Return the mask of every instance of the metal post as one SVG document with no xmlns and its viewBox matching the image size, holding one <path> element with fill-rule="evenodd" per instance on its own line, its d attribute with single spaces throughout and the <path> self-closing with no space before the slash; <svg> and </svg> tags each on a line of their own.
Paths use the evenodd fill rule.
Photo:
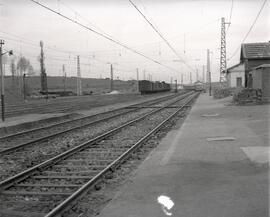
<svg viewBox="0 0 270 217">
<path fill-rule="evenodd" d="M 64 63 L 62 67 L 64 79 L 64 92 L 66 92 L 66 77 L 65 66 Z"/>
<path fill-rule="evenodd" d="M 210 51 L 211 50 L 207 49 L 207 73 L 208 77 L 209 89 L 209 96 L 211 96 L 211 90 L 212 92 L 211 88 L 212 90 L 211 83 L 211 78 L 210 63 Z"/>
<path fill-rule="evenodd" d="M 137 67 L 136 71 L 137 77 L 137 90 L 139 93 L 139 69 Z"/>
<path fill-rule="evenodd" d="M 23 98 L 25 102 L 26 100 L 26 79 L 25 81 L 26 77 L 26 75 L 24 72 L 23 77 Z"/>
<path fill-rule="evenodd" d="M 178 91 L 177 86 L 177 78 L 175 81 L 175 93 L 179 92 Z"/>
<path fill-rule="evenodd" d="M 47 77 L 44 61 L 45 57 L 44 56 L 43 45 L 44 47 L 43 41 L 40 41 L 41 52 L 40 55 L 40 61 L 41 77 L 41 91 L 42 93 L 46 93 L 47 95 L 47 100 L 48 98 L 48 92 L 47 81 Z"/>
<path fill-rule="evenodd" d="M 111 80 L 110 87 L 112 93 L 113 90 L 113 64 L 111 64 Z"/>
<path fill-rule="evenodd" d="M 81 79 L 80 64 L 80 57 L 78 54 L 77 59 L 77 95 L 82 95 Z"/>
<path fill-rule="evenodd" d="M 230 24 L 230 22 L 225 22 L 225 18 L 223 16 L 221 19 L 221 39 L 220 56 L 220 82 L 222 82 L 226 81 L 225 75 L 226 73 L 227 68 L 226 55 L 226 24 Z"/>
<path fill-rule="evenodd" d="M 190 71 L 190 84 L 192 84 L 192 73 Z"/>
<path fill-rule="evenodd" d="M 201 82 L 205 83 L 205 65 L 203 65 L 202 79 L 203 81 Z"/>
<path fill-rule="evenodd" d="M 0 63 L 1 79 L 1 100 L 2 120 L 4 123 L 5 119 L 5 103 L 4 99 L 5 101 L 4 92 L 4 75 L 2 61 L 2 45 L 4 44 L 4 40 L 0 40 Z"/>
<path fill-rule="evenodd" d="M 181 85 L 183 85 L 183 74 L 181 74 Z"/>
<path fill-rule="evenodd" d="M 143 79 L 146 80 L 146 74 L 144 73 L 146 73 L 144 69 L 143 73 L 143 77 L 144 75 Z"/>
</svg>

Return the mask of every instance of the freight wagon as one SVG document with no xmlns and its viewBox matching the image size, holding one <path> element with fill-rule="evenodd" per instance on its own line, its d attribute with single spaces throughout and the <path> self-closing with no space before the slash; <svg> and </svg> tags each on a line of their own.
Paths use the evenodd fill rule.
<svg viewBox="0 0 270 217">
<path fill-rule="evenodd" d="M 164 82 L 165 81 L 161 82 L 151 82 L 147 80 L 143 80 L 139 81 L 139 92 L 141 92 L 141 94 L 145 94 L 161 92 L 169 91 L 171 90 L 170 86 L 171 85 Z"/>
</svg>

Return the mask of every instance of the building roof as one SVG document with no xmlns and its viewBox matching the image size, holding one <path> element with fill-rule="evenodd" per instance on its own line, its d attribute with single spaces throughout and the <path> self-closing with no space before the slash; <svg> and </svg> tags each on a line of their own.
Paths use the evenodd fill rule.
<svg viewBox="0 0 270 217">
<path fill-rule="evenodd" d="M 233 70 L 234 69 L 244 64 L 240 62 L 241 63 L 239 63 L 228 68 L 227 67 L 226 73 L 227 71 L 227 74 L 232 72 Z M 236 71 L 234 72 L 239 71 L 237 72 L 241 71 L 240 72 L 245 70 L 242 70 L 244 69 L 240 70 L 234 70 Z"/>
<path fill-rule="evenodd" d="M 270 59 L 270 42 L 265 42 L 267 43 L 246 43 L 241 45 L 241 51 L 240 58 L 241 60 L 246 59 Z"/>
<path fill-rule="evenodd" d="M 229 71 L 241 65 L 243 63 L 239 63 L 237 64 L 232 66 L 228 68 L 227 67 L 227 71 Z"/>
<path fill-rule="evenodd" d="M 270 68 L 270 64 L 263 64 L 261 65 L 260 65 L 254 68 L 255 69 L 266 68 Z"/>
</svg>

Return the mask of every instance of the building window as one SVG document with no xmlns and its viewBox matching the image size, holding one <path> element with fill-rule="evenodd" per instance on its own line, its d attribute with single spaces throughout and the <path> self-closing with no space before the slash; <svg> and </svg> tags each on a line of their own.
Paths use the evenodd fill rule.
<svg viewBox="0 0 270 217">
<path fill-rule="evenodd" d="M 237 77 L 236 80 L 236 86 L 238 87 L 242 87 L 242 77 Z"/>
</svg>

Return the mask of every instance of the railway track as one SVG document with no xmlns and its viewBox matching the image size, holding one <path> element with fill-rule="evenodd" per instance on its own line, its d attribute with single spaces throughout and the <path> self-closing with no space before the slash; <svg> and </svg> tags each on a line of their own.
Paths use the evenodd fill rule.
<svg viewBox="0 0 270 217">
<path fill-rule="evenodd" d="M 63 211 L 68 209 L 70 205 L 86 192 L 109 171 L 116 169 L 125 159 L 154 133 L 160 129 L 167 121 L 179 112 L 195 98 L 198 94 L 187 95 L 184 99 L 172 102 L 168 105 L 157 108 L 133 120 L 123 124 L 100 135 L 44 162 L 1 182 L 0 187 L 1 191 L 0 198 L 1 203 L 0 208 L 3 217 L 18 216 L 43 216 L 50 217 L 60 215 Z"/>
<path fill-rule="evenodd" d="M 175 97 L 175 95 L 171 95 L 156 99 L 126 107 L 104 112 L 96 114 L 65 121 L 29 130 L 15 133 L 16 134 L 11 134 L 0 137 L 0 151 L 0 155 L 7 154 L 15 151 L 38 142 L 40 142 L 60 135 L 66 133 L 85 127 L 95 124 L 132 112 L 136 111 L 145 107 L 148 107 L 162 101 L 171 99 Z"/>
<path fill-rule="evenodd" d="M 40 163 L 80 144 L 103 133 L 129 121 L 135 118 L 139 117 L 152 110 L 158 105 L 166 104 L 168 100 L 173 102 L 175 97 L 182 98 L 192 93 L 187 93 L 183 95 L 175 95 L 168 97 L 163 97 L 146 103 L 136 104 L 125 109 L 108 112 L 106 117 L 101 114 L 98 119 L 95 115 L 93 120 L 89 117 L 88 121 L 82 125 L 73 126 L 74 122 L 69 123 L 70 128 L 61 128 L 57 133 L 55 128 L 46 131 L 52 131 L 52 134 L 43 135 L 44 130 L 38 132 L 39 137 L 32 139 L 32 134 L 30 134 L 30 140 L 25 142 L 21 142 L 25 138 L 21 135 L 14 140 L 11 140 L 10 143 L 4 142 L 0 143 L 0 147 L 9 146 L 6 152 L 4 150 L 0 155 L 0 181 L 5 179 L 17 173 Z M 17 141 L 21 143 L 18 144 Z"/>
<path fill-rule="evenodd" d="M 35 102 L 30 102 L 19 104 L 15 104 L 13 105 L 7 104 L 5 113 L 6 117 L 12 117 L 24 114 L 31 114 L 35 113 L 42 114 L 42 113 L 71 112 L 76 110 L 89 109 L 95 107 L 101 106 L 107 104 L 104 102 L 109 101 L 114 102 L 115 99 L 119 102 L 124 102 L 128 96 L 124 96 L 122 100 L 113 96 L 101 96 L 106 98 L 108 99 L 103 101 L 96 95 L 90 96 L 92 97 L 86 96 L 66 97 L 55 99 L 51 99 L 47 101 L 45 99 L 40 101 Z M 130 94 L 130 98 L 132 99 L 136 99 L 135 95 Z M 1 112 L 1 107 L 0 110 Z"/>
</svg>

